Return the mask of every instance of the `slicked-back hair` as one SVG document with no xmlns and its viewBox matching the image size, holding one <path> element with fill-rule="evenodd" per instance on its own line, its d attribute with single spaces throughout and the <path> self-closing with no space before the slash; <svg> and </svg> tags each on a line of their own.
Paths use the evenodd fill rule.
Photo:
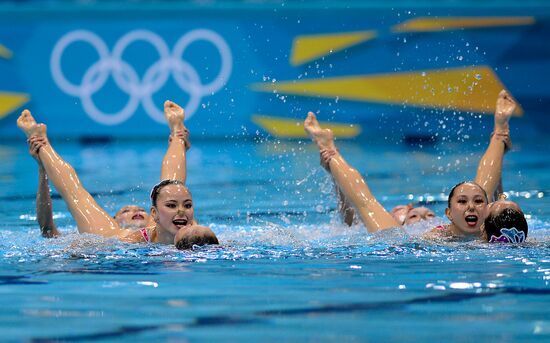
<svg viewBox="0 0 550 343">
<path fill-rule="evenodd" d="M 178 180 L 177 180 L 166 179 L 161 181 L 153 187 L 153 188 L 150 195 L 151 201 L 153 207 L 156 207 L 157 203 L 157 199 L 159 194 L 162 189 L 163 188 L 168 185 L 180 185 L 182 186 L 189 192 L 187 188 L 183 182 Z"/>
<path fill-rule="evenodd" d="M 454 195 L 455 192 L 458 187 L 465 184 L 472 184 L 480 188 L 484 196 L 487 203 L 488 203 L 488 197 L 486 191 L 480 185 L 473 181 L 462 181 L 454 186 L 451 190 L 448 197 L 448 208 L 452 207 L 451 206 L 451 200 Z"/>
</svg>

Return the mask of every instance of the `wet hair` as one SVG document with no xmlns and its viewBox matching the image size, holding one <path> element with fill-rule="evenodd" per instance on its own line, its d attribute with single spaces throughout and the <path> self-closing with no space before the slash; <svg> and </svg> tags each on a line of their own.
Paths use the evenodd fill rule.
<svg viewBox="0 0 550 343">
<path fill-rule="evenodd" d="M 152 190 L 150 195 L 151 201 L 153 207 L 156 207 L 157 203 L 157 199 L 159 194 L 162 189 L 163 188 L 168 185 L 180 185 L 184 187 L 187 191 L 187 189 L 185 185 L 182 181 L 169 179 L 165 179 L 160 182 L 154 186 Z"/>
<path fill-rule="evenodd" d="M 506 208 L 496 215 L 491 214 L 486 218 L 484 226 L 487 241 L 492 242 L 519 243 L 523 242 L 527 238 L 528 230 L 528 225 L 524 215 L 522 212 L 511 208 Z"/>
<path fill-rule="evenodd" d="M 473 181 L 462 181 L 454 186 L 451 190 L 448 197 L 448 208 L 452 207 L 451 206 L 451 200 L 454 194 L 456 189 L 460 186 L 466 184 L 472 184 L 480 188 L 484 196 L 487 203 L 488 203 L 488 197 L 486 191 L 480 185 Z"/>
<path fill-rule="evenodd" d="M 205 245 L 218 245 L 219 242 L 216 236 L 206 235 L 197 235 L 190 237 L 185 237 L 176 242 L 176 248 L 179 250 L 185 250 L 192 249 L 194 245 L 202 246 Z"/>
</svg>

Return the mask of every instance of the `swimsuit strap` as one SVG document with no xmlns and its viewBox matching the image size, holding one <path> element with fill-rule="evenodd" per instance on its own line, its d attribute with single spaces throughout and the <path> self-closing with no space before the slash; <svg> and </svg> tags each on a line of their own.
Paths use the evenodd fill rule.
<svg viewBox="0 0 550 343">
<path fill-rule="evenodd" d="M 141 230 L 140 228 L 140 231 L 143 237 L 147 243 L 150 243 L 151 242 L 146 228 L 142 228 Z"/>
</svg>

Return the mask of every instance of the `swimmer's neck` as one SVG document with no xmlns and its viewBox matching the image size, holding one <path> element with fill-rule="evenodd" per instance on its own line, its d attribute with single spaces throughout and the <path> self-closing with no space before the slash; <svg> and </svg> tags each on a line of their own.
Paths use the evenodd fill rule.
<svg viewBox="0 0 550 343">
<path fill-rule="evenodd" d="M 172 244 L 174 243 L 175 235 L 168 232 L 164 230 L 160 230 L 156 225 L 153 229 L 153 233 L 151 239 L 151 241 L 155 243 L 168 244 Z"/>
<path fill-rule="evenodd" d="M 465 232 L 459 229 L 455 224 L 451 223 L 448 226 L 449 230 L 454 237 L 461 238 L 479 238 L 481 235 L 481 229 L 480 232 L 473 232 L 471 233 Z"/>
</svg>

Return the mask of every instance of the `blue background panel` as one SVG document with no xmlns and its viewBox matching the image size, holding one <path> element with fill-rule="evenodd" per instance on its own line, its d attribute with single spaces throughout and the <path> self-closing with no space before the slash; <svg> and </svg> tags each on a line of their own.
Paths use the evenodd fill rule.
<svg viewBox="0 0 550 343">
<path fill-rule="evenodd" d="M 51 137 L 111 136 L 116 137 L 164 137 L 168 130 L 162 119 L 162 102 L 168 98 L 187 108 L 186 124 L 196 137 L 238 138 L 266 134 L 265 129 L 251 120 L 257 114 L 302 121 L 308 110 L 318 111 L 320 120 L 360 125 L 363 136 L 423 136 L 463 127 L 469 137 L 485 133 L 492 124 L 492 117 L 473 112 L 410 106 L 406 98 L 399 104 L 376 101 L 356 101 L 310 94 L 306 96 L 258 91 L 253 85 L 271 82 L 328 79 L 337 77 L 382 75 L 488 66 L 522 106 L 524 114 L 513 126 L 526 135 L 544 134 L 549 128 L 546 112 L 550 104 L 550 49 L 547 43 L 550 32 L 550 9 L 541 2 L 526 6 L 510 5 L 500 7 L 468 5 L 458 7 L 430 6 L 366 6 L 351 2 L 347 5 L 268 5 L 234 4 L 209 8 L 178 4 L 134 5 L 123 6 L 96 5 L 86 6 L 70 5 L 42 8 L 34 4 L 16 7 L 2 6 L 0 14 L 0 44 L 13 53 L 11 57 L 0 57 L 0 92 L 26 94 L 30 100 L 20 106 L 0 113 L 0 138 L 9 139 L 21 136 L 14 122 L 23 108 L 29 108 L 39 120 L 48 123 Z M 376 32 L 375 38 L 299 65 L 290 64 L 294 39 L 306 35 L 338 34 L 368 30 Z M 499 25 L 427 32 L 395 32 L 396 25 L 424 17 L 431 19 L 474 17 L 533 17 L 533 23 L 521 25 Z"/>
</svg>

